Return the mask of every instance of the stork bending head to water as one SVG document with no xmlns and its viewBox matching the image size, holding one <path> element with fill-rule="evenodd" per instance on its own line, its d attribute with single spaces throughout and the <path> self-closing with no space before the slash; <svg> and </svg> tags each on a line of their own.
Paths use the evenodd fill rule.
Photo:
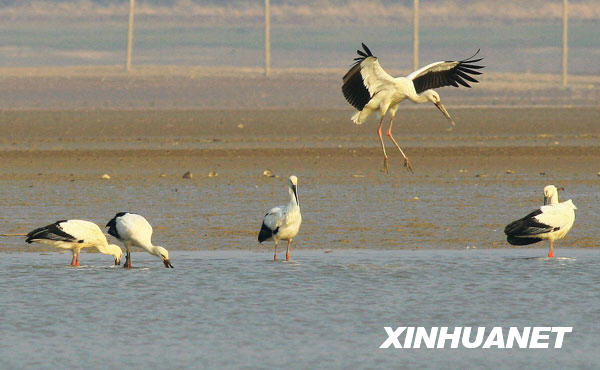
<svg viewBox="0 0 600 370">
<path fill-rule="evenodd" d="M 354 58 L 355 62 L 349 71 L 344 75 L 342 91 L 347 101 L 359 111 L 352 116 L 352 121 L 357 124 L 362 124 L 372 112 L 378 111 L 381 116 L 377 132 L 384 156 L 384 171 L 389 173 L 388 160 L 382 135 L 382 127 L 384 118 L 387 112 L 390 112 L 390 123 L 386 134 L 402 154 L 405 167 L 411 172 L 413 171 L 409 160 L 392 135 L 392 125 L 399 103 L 406 99 L 410 100 L 415 103 L 431 102 L 441 111 L 451 124 L 450 130 L 456 125 L 442 103 L 438 94 L 433 89 L 445 86 L 461 86 L 470 87 L 469 82 L 474 83 L 479 82 L 470 75 L 478 75 L 482 73 L 477 70 L 485 67 L 475 64 L 483 59 L 473 59 L 479 50 L 472 57 L 459 61 L 441 61 L 430 64 L 415 71 L 405 77 L 399 77 L 395 78 L 388 74 L 380 65 L 377 58 L 373 55 L 367 46 L 363 43 L 364 51 L 356 50 L 360 57 Z"/>
<path fill-rule="evenodd" d="M 119 265 L 123 253 L 119 246 L 112 244 L 108 244 L 106 237 L 98 226 L 93 222 L 82 220 L 61 220 L 52 224 L 42 227 L 36 229 L 27 234 L 26 243 L 38 242 L 42 244 L 51 245 L 60 248 L 72 250 L 72 257 L 71 266 L 80 266 L 79 259 L 80 249 L 88 247 L 93 247 L 104 254 L 110 255 L 114 257 L 115 265 Z"/>
<path fill-rule="evenodd" d="M 302 219 L 300 209 L 297 191 L 297 177 L 293 175 L 289 177 L 288 189 L 289 195 L 289 200 L 288 204 L 275 207 L 269 210 L 264 217 L 262 225 L 258 237 L 260 243 L 267 240 L 273 240 L 275 245 L 274 260 L 277 261 L 277 246 L 279 240 L 288 240 L 286 252 L 286 261 L 289 261 L 290 257 L 289 249 L 294 237 L 298 234 Z"/>
<path fill-rule="evenodd" d="M 522 218 L 513 222 L 506 226 L 504 231 L 507 236 L 507 241 L 513 245 L 526 245 L 535 243 L 544 240 L 550 240 L 550 246 L 548 257 L 554 257 L 553 248 L 554 240 L 560 239 L 564 237 L 572 227 L 575 220 L 575 215 L 574 210 L 577 209 L 571 199 L 564 202 L 559 202 L 558 197 L 558 190 L 565 190 L 561 188 L 557 189 L 554 185 L 549 185 L 544 188 L 544 205 Z"/>
<path fill-rule="evenodd" d="M 142 216 L 137 214 L 126 212 L 119 212 L 105 226 L 109 228 L 108 233 L 121 241 L 125 245 L 127 252 L 124 268 L 132 268 L 130 251 L 132 247 L 139 247 L 147 251 L 147 252 L 160 258 L 166 268 L 173 268 L 170 262 L 169 253 L 166 249 L 160 246 L 154 246 L 151 241 L 153 231 L 152 227 L 146 219 Z"/>
</svg>

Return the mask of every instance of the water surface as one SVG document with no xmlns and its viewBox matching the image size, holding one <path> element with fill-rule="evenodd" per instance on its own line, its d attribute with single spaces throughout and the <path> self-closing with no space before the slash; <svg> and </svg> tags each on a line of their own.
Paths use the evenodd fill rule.
<svg viewBox="0 0 600 370">
<path fill-rule="evenodd" d="M 221 367 L 255 368 L 412 367 L 474 367 L 513 368 L 521 366 L 544 368 L 593 367 L 599 364 L 600 326 L 599 253 L 592 249 L 563 249 L 558 259 L 547 259 L 543 249 L 396 251 L 354 250 L 294 250 L 292 262 L 272 262 L 270 248 L 262 252 L 234 251 L 174 251 L 171 256 L 175 269 L 166 269 L 150 255 L 134 253 L 134 270 L 111 266 L 108 256 L 85 253 L 81 268 L 69 268 L 70 255 L 57 253 L 2 253 L 3 267 L 0 271 L 0 361 L 2 368 L 112 367 L 159 368 Z M 387 338 L 383 326 L 574 326 L 573 333 L 566 335 L 563 349 L 513 350 L 420 349 L 402 350 L 381 350 L 377 347 Z"/>
</svg>

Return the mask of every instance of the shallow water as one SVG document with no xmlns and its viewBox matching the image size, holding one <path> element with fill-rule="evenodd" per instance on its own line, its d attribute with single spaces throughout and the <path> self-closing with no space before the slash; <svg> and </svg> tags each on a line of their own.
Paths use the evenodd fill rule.
<svg viewBox="0 0 600 370">
<path fill-rule="evenodd" d="M 271 252 L 225 251 L 173 251 L 171 256 L 175 269 L 166 269 L 150 255 L 135 253 L 133 271 L 111 266 L 109 257 L 97 254 L 83 254 L 81 268 L 69 268 L 70 255 L 57 253 L 2 253 L 3 267 L 0 271 L 0 362 L 2 368 L 110 367 L 163 368 L 213 367 L 271 368 L 393 367 L 404 366 L 417 368 L 430 367 L 595 367 L 600 363 L 600 298 L 598 266 L 600 259 L 597 249 L 560 249 L 558 259 L 546 259 L 544 249 L 393 251 L 357 250 L 295 250 L 289 263 L 271 261 Z M 387 337 L 383 326 L 573 326 L 573 333 L 566 335 L 563 349 L 513 350 L 421 349 L 377 349 Z"/>
</svg>

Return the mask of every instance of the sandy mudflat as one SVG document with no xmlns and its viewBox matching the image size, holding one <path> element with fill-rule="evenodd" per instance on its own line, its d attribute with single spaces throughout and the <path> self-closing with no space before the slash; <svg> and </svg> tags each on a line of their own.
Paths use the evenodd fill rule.
<svg viewBox="0 0 600 370">
<path fill-rule="evenodd" d="M 353 175 L 352 171 L 360 169 L 370 179 L 379 175 L 381 156 L 374 118 L 359 127 L 348 120 L 351 110 L 272 110 L 89 110 L 67 111 L 23 110 L 0 112 L 0 155 L 2 159 L 0 177 L 8 181 L 17 177 L 27 178 L 30 174 L 52 176 L 109 173 L 139 179 L 147 174 L 182 173 L 189 169 L 206 173 L 217 167 L 223 174 L 260 173 L 267 167 L 284 174 L 301 169 L 328 182 L 327 177 Z M 416 172 L 410 176 L 403 171 L 399 154 L 388 141 L 388 151 L 391 157 L 392 177 L 399 176 L 404 181 L 470 167 L 475 172 L 518 170 L 522 173 L 581 171 L 596 175 L 595 161 L 600 155 L 600 108 L 590 107 L 558 108 L 529 107 L 525 108 L 449 108 L 457 123 L 456 130 L 446 132 L 447 122 L 436 109 L 406 109 L 396 121 L 394 134 L 413 162 Z"/>
<path fill-rule="evenodd" d="M 352 109 L 257 109 L 135 110 L 100 109 L 86 110 L 0 110 L 0 150 L 97 149 L 111 150 L 118 149 L 220 149 L 329 148 L 349 148 L 378 146 L 376 134 L 377 120 L 373 117 L 363 125 L 354 125 L 350 120 Z M 517 107 L 513 108 L 457 107 L 447 104 L 448 109 L 457 123 L 455 131 L 447 132 L 448 123 L 434 107 L 425 105 L 418 108 L 406 103 L 396 116 L 394 132 L 402 145 L 408 147 L 498 147 L 531 146 L 541 147 L 552 145 L 581 147 L 596 146 L 600 133 L 599 121 L 600 107 Z"/>
<path fill-rule="evenodd" d="M 357 127 L 348 120 L 351 110 L 154 110 L 4 111 L 0 113 L 0 194 L 5 205 L 0 220 L 3 233 L 26 232 L 39 225 L 66 218 L 85 218 L 104 225 L 117 211 L 130 210 L 145 214 L 155 226 L 155 241 L 172 249 L 258 249 L 255 239 L 264 210 L 286 201 L 285 177 L 293 173 L 300 177 L 299 193 L 305 219 L 297 240 L 299 248 L 486 248 L 507 247 L 502 232 L 504 225 L 542 203 L 541 188 L 550 182 L 567 188 L 562 198 L 572 198 L 579 207 L 575 228 L 559 246 L 593 247 L 599 244 L 595 233 L 600 217 L 596 211 L 599 200 L 600 149 L 598 145 L 600 108 L 535 108 L 508 109 L 450 108 L 457 121 L 457 129 L 447 133 L 444 118 L 434 109 L 407 109 L 395 130 L 415 169 L 414 175 L 405 172 L 399 153 L 389 145 L 391 175 L 381 173 L 382 160 L 375 134 L 375 120 Z M 40 250 L 25 246 L 21 238 L 4 238 L 4 250 Z M 281 177 L 267 178 L 261 174 L 268 168 Z M 181 178 L 188 169 L 194 176 L 190 181 Z M 99 179 L 104 172 L 111 176 L 110 180 Z M 218 172 L 216 177 L 208 177 L 210 171 Z"/>
</svg>

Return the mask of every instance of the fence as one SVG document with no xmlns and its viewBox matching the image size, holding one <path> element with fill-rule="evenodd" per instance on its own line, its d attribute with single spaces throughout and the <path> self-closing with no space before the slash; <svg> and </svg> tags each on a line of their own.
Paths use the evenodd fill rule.
<svg viewBox="0 0 600 370">
<path fill-rule="evenodd" d="M 546 73 L 562 73 L 562 84 L 567 86 L 569 70 L 582 74 L 599 74 L 597 63 L 588 63 L 600 53 L 600 43 L 596 35 L 600 5 L 575 3 L 575 29 L 569 23 L 569 0 L 532 1 L 533 5 L 513 1 L 511 11 L 521 6 L 526 8 L 512 20 L 498 22 L 492 28 L 487 20 L 496 16 L 482 9 L 488 0 L 463 2 L 475 16 L 455 19 L 449 3 L 440 0 L 372 3 L 333 0 L 313 0 L 312 6 L 291 5 L 283 0 L 274 5 L 268 0 L 240 4 L 229 1 L 226 6 L 190 1 L 175 2 L 175 6 L 157 6 L 160 2 L 148 0 L 129 0 L 128 23 L 122 2 L 111 6 L 91 8 L 95 13 L 86 24 L 89 7 L 78 10 L 77 5 L 45 8 L 36 5 L 31 12 L 47 14 L 59 20 L 45 28 L 46 21 L 21 22 L 19 13 L 24 7 L 0 9 L 0 15 L 7 30 L 0 52 L 0 66 L 89 64 L 100 65 L 121 63 L 125 46 L 125 70 L 130 71 L 133 64 L 179 64 L 245 66 L 249 64 L 263 67 L 266 75 L 271 73 L 273 61 L 277 68 L 295 67 L 314 68 L 345 68 L 355 48 L 363 41 L 376 43 L 376 54 L 391 61 L 398 70 L 398 62 L 412 59 L 412 66 L 400 65 L 400 69 L 418 68 L 419 60 L 432 61 L 441 58 L 459 58 L 480 47 L 494 71 Z M 575 40 L 574 59 L 570 58 L 569 34 Z M 562 35 L 560 29 L 557 7 L 562 7 Z M 217 17 L 223 20 L 220 26 L 212 27 L 210 22 Z M 315 16 L 321 19 L 317 27 L 311 23 Z M 84 19 L 77 27 L 74 16 Z M 532 23 L 527 20 L 534 12 L 536 17 Z M 304 20 L 296 24 L 294 19 L 305 16 Z M 165 19 L 172 23 L 168 28 Z M 505 11 L 504 6 L 496 12 Z M 328 7 L 330 1 L 336 5 Z"/>
<path fill-rule="evenodd" d="M 566 87 L 568 82 L 568 0 L 563 0 L 562 25 L 562 85 Z M 269 76 L 271 67 L 271 43 L 270 38 L 271 34 L 270 23 L 270 0 L 264 0 L 264 13 L 265 17 L 264 26 L 264 71 L 266 76 Z M 413 0 L 413 70 L 419 69 L 419 0 Z M 133 27 L 133 23 L 135 7 L 135 0 L 130 0 L 127 52 L 126 63 L 126 69 L 128 72 L 131 68 L 132 41 Z"/>
</svg>

